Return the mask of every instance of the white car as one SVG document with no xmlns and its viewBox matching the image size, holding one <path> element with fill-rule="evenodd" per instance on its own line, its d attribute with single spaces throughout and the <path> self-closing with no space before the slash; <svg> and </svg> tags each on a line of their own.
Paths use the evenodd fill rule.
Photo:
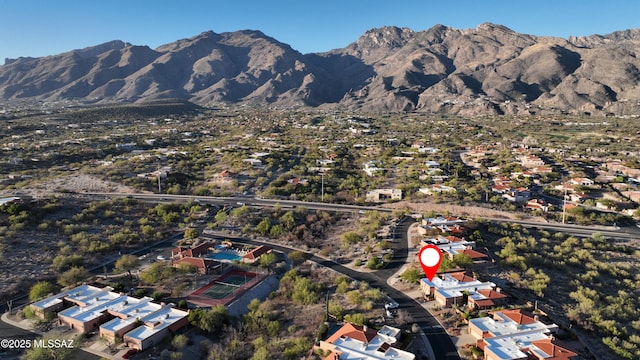
<svg viewBox="0 0 640 360">
<path fill-rule="evenodd" d="M 166 260 L 166 257 L 162 255 L 159 255 L 155 258 L 158 260 L 162 260 L 160 261 L 165 260 Z"/>
</svg>

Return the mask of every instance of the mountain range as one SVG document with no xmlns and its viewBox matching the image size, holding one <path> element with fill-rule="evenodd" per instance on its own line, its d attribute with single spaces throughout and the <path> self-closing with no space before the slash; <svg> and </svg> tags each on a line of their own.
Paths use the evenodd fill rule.
<svg viewBox="0 0 640 360">
<path fill-rule="evenodd" d="M 441 25 L 417 32 L 407 28 L 386 27 L 369 30 L 348 46 L 322 53 L 303 54 L 259 31 L 250 30 L 220 33 L 206 32 L 152 49 L 118 41 L 44 57 L 9 59 L 0 68 L 0 101 L 37 100 L 41 101 L 78 100 L 89 103 L 140 102 L 166 98 L 185 99 L 200 105 L 238 104 L 391 112 L 411 111 L 467 115 L 526 114 L 557 113 L 635 115 L 640 113 L 640 28 L 610 34 L 563 38 L 537 36 L 518 33 L 501 25 L 484 23 L 472 29 L 457 29 Z"/>
</svg>

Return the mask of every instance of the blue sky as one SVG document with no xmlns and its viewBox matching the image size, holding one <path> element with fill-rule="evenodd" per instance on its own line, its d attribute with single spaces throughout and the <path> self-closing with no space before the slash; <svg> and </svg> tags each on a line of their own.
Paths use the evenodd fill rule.
<svg viewBox="0 0 640 360">
<path fill-rule="evenodd" d="M 368 29 L 389 25 L 405 27 L 418 31 L 440 24 L 462 29 L 473 28 L 484 21 L 500 24 L 522 33 L 563 37 L 574 35 L 606 34 L 614 31 L 640 27 L 640 0 L 539 0 L 535 1 L 513 0 L 397 0 L 326 0 L 320 1 L 294 0 L 236 0 L 230 1 L 204 0 L 0 0 L 0 64 L 8 57 L 52 55 L 113 40 L 121 40 L 137 45 L 147 45 L 153 48 L 209 30 L 219 33 L 247 29 L 259 30 L 303 53 L 318 52 L 343 47 L 354 41 Z"/>
</svg>

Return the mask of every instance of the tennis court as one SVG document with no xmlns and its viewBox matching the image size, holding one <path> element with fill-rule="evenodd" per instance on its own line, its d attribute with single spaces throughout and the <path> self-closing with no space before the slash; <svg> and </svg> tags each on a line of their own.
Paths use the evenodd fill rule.
<svg viewBox="0 0 640 360">
<path fill-rule="evenodd" d="M 215 279 L 208 284 L 193 292 L 187 299 L 195 303 L 216 304 L 226 304 L 241 294 L 257 282 L 253 280 L 260 280 L 257 273 L 239 270 L 232 270 Z"/>
<path fill-rule="evenodd" d="M 222 279 L 221 278 L 217 279 L 210 283 L 210 287 L 198 294 L 214 299 L 223 299 L 228 297 L 234 293 L 237 290 L 250 281 L 256 276 L 252 273 L 245 273 L 242 275 L 238 275 L 236 274 L 230 275 Z M 247 274 L 252 275 L 247 277 Z"/>
</svg>

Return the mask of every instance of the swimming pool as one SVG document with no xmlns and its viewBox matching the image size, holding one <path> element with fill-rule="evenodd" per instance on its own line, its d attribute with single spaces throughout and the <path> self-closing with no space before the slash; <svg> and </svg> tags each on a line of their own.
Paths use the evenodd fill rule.
<svg viewBox="0 0 640 360">
<path fill-rule="evenodd" d="M 242 257 L 236 254 L 227 252 L 219 252 L 211 254 L 207 257 L 220 261 L 232 261 L 236 260 L 239 261 L 243 258 Z"/>
</svg>

